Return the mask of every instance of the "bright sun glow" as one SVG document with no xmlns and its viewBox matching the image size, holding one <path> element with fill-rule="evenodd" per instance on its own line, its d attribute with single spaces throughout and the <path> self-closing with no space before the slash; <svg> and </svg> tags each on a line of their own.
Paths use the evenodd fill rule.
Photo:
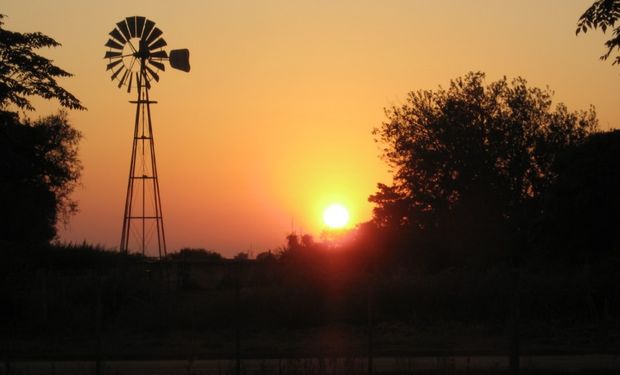
<svg viewBox="0 0 620 375">
<path fill-rule="evenodd" d="M 348 223 L 349 219 L 349 213 L 347 209 L 343 205 L 339 204 L 332 204 L 326 208 L 323 214 L 323 219 L 325 224 L 329 227 L 333 229 L 337 229 L 342 228 Z"/>
</svg>

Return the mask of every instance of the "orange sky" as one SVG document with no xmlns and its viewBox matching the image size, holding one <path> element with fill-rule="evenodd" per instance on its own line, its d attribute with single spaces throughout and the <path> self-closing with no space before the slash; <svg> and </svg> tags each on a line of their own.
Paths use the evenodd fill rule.
<svg viewBox="0 0 620 375">
<path fill-rule="evenodd" d="M 81 210 L 62 231 L 61 240 L 118 247 L 131 144 L 134 110 L 131 97 L 111 83 L 103 58 L 108 32 L 125 16 L 143 15 L 157 23 L 171 48 L 190 48 L 192 71 L 188 74 L 168 69 L 150 93 L 160 103 L 152 108 L 162 199 L 169 251 L 187 246 L 208 248 L 229 255 L 252 249 L 256 252 L 281 245 L 291 228 L 317 235 L 322 229 L 321 211 L 331 202 L 341 202 L 350 209 L 353 223 L 369 220 L 372 208 L 366 201 L 378 182 L 391 181 L 370 131 L 384 119 L 383 107 L 402 103 L 408 91 L 446 86 L 450 79 L 474 70 L 486 71 L 489 80 L 520 75 L 536 86 L 548 86 L 573 110 L 596 106 L 602 128 L 619 127 L 620 67 L 598 61 L 606 37 L 598 32 L 575 37 L 576 20 L 593 0 L 431 1 L 336 1 L 330 0 L 308 1 L 152 1 L 4 0 L 0 12 L 8 15 L 5 28 L 17 31 L 41 31 L 62 43 L 63 47 L 43 52 L 76 76 L 60 82 L 83 101 L 89 111 L 69 113 L 71 121 L 84 135 L 80 152 L 84 167 L 82 186 L 74 193 Z M 57 102 L 34 101 L 38 111 L 28 115 L 34 118 L 57 110 Z"/>
</svg>

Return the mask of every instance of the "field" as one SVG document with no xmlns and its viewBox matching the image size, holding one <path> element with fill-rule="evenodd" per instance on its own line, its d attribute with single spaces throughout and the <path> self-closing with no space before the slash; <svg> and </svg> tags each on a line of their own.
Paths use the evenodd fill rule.
<svg viewBox="0 0 620 375">
<path fill-rule="evenodd" d="M 76 255 L 59 251 L 35 263 L 22 254 L 4 274 L 3 291 L 8 308 L 3 310 L 3 344 L 4 372 L 25 374 L 89 372 L 99 362 L 99 373 L 225 373 L 244 369 L 245 373 L 367 373 L 368 355 L 372 355 L 374 373 L 403 373 L 425 371 L 502 371 L 508 367 L 510 355 L 521 355 L 521 368 L 530 371 L 620 370 L 620 321 L 618 317 L 618 293 L 613 282 L 618 276 L 611 264 L 592 268 L 523 269 L 518 276 L 519 293 L 514 293 L 514 273 L 501 265 L 487 270 L 448 269 L 437 273 L 403 269 L 387 272 L 352 265 L 346 267 L 336 259 L 326 263 L 296 263 L 221 260 L 214 262 L 154 262 L 88 250 Z"/>
</svg>

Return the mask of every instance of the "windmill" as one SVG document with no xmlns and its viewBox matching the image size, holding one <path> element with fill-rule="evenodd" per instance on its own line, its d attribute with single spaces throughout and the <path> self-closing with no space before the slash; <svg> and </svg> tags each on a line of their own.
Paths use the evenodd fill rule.
<svg viewBox="0 0 620 375">
<path fill-rule="evenodd" d="M 136 105 L 133 141 L 120 247 L 121 252 L 135 251 L 146 255 L 162 257 L 166 255 L 166 245 L 152 125 L 150 105 L 157 103 L 149 99 L 149 90 L 153 81 L 158 82 L 160 72 L 166 71 L 164 61 L 168 61 L 171 67 L 189 73 L 189 51 L 185 49 L 172 50 L 168 53 L 163 49 L 168 45 L 162 37 L 162 32 L 152 21 L 140 16 L 132 16 L 118 22 L 113 30 L 109 33 L 110 37 L 105 45 L 108 49 L 103 58 L 108 60 L 107 69 L 111 71 L 111 79 L 117 81 L 119 89 L 126 87 L 127 92 L 131 93 L 132 87 L 136 89 L 136 100 L 129 102 Z M 156 243 L 152 240 L 156 235 Z"/>
</svg>

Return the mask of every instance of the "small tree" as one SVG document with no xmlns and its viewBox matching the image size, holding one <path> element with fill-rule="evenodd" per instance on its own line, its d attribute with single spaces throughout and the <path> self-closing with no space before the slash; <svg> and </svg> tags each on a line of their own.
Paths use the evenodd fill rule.
<svg viewBox="0 0 620 375">
<path fill-rule="evenodd" d="M 620 0 L 597 0 L 585 11 L 579 19 L 577 24 L 576 35 L 581 32 L 585 33 L 590 29 L 596 29 L 600 28 L 604 33 L 609 29 L 613 29 L 612 34 L 612 38 L 606 41 L 605 45 L 608 49 L 606 53 L 601 56 L 601 60 L 607 60 L 615 48 L 620 51 L 620 26 L 613 27 L 620 17 Z M 615 59 L 612 64 L 620 64 L 620 54 Z"/>
</svg>

